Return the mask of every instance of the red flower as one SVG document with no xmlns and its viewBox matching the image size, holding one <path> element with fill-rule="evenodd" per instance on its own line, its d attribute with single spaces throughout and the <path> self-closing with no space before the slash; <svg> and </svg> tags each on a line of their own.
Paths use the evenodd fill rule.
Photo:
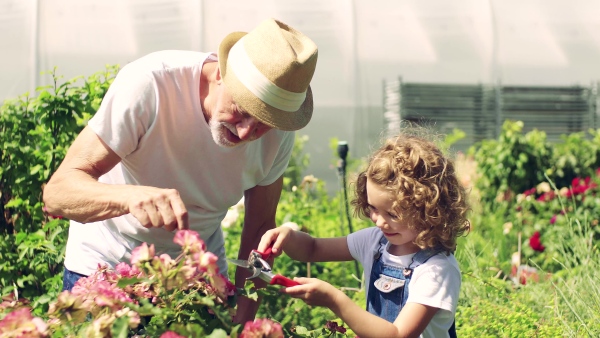
<svg viewBox="0 0 600 338">
<path fill-rule="evenodd" d="M 539 275 L 537 269 L 530 267 L 526 265 L 522 265 L 518 267 L 513 264 L 511 271 L 511 276 L 514 282 L 519 284 L 526 285 L 528 281 L 539 282 Z"/>
<path fill-rule="evenodd" d="M 347 329 L 342 326 L 339 326 L 337 322 L 333 321 L 327 321 L 326 326 L 325 324 L 326 329 L 330 330 L 332 332 L 336 332 L 345 333 Z"/>
<path fill-rule="evenodd" d="M 528 190 L 524 191 L 523 195 L 526 196 L 532 195 L 536 193 L 536 188 L 534 188 L 536 187 L 532 188 Z"/>
<path fill-rule="evenodd" d="M 597 187 L 597 185 L 593 182 L 591 182 L 591 176 L 590 178 L 589 176 L 582 180 L 581 178 L 577 177 L 573 179 L 571 183 L 571 187 L 568 192 L 566 197 L 568 198 L 572 196 L 573 195 L 577 195 L 585 193 L 587 190 L 592 189 Z"/>
<path fill-rule="evenodd" d="M 550 224 L 555 224 L 555 223 L 557 219 L 557 215 L 553 215 L 551 219 L 550 220 Z"/>
<path fill-rule="evenodd" d="M 554 191 L 544 192 L 540 197 L 539 196 L 536 200 L 540 202 L 546 202 L 550 201 L 555 198 L 555 194 Z"/>
<path fill-rule="evenodd" d="M 541 242 L 540 238 L 541 234 L 540 233 L 536 231 L 529 240 L 530 247 L 534 250 L 539 252 L 543 252 L 545 249 L 545 248 Z"/>
</svg>

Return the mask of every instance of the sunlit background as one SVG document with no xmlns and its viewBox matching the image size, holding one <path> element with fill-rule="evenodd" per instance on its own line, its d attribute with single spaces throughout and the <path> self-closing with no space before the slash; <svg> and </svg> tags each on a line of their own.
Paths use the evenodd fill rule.
<svg viewBox="0 0 600 338">
<path fill-rule="evenodd" d="M 490 112 L 498 99 L 492 93 L 502 86 L 577 87 L 577 100 L 586 106 L 563 114 L 566 122 L 570 115 L 576 116 L 577 128 L 596 127 L 599 120 L 597 87 L 600 79 L 600 1 L 594 0 L 323 0 L 101 0 L 0 0 L 0 101 L 28 92 L 34 92 L 36 87 L 49 84 L 51 77 L 40 73 L 57 67 L 57 72 L 67 78 L 83 75 L 88 76 L 103 69 L 108 64 L 125 64 L 149 52 L 166 49 L 215 51 L 221 39 L 230 31 L 249 31 L 267 17 L 278 18 L 311 37 L 319 47 L 319 62 L 312 84 L 315 101 L 314 120 L 299 133 L 310 136 L 305 150 L 311 155 L 310 173 L 334 185 L 336 181 L 335 158 L 329 142 L 333 138 L 348 141 L 351 157 L 364 156 L 388 128 L 389 120 L 384 113 L 390 110 L 389 95 L 384 94 L 386 85 L 395 84 L 464 85 L 482 88 L 479 96 L 491 98 Z M 463 127 L 469 135 L 471 128 L 446 110 L 444 128 Z M 531 129 L 551 117 L 541 113 L 525 124 Z M 481 134 L 493 136 L 497 126 L 491 126 Z M 476 140 L 470 137 L 463 148 Z M 492 120 L 507 117 L 496 114 Z"/>
</svg>

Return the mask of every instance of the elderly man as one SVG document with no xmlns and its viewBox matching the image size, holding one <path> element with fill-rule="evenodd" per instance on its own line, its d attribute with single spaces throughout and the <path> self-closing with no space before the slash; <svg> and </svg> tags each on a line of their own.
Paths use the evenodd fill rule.
<svg viewBox="0 0 600 338">
<path fill-rule="evenodd" d="M 264 232 L 275 227 L 275 214 L 282 187 L 282 176 L 290 158 L 294 141 L 294 131 L 303 128 L 312 117 L 313 99 L 309 84 L 315 71 L 318 53 L 316 44 L 305 35 L 280 21 L 269 18 L 248 33 L 234 32 L 223 38 L 217 54 L 186 51 L 164 51 L 152 53 L 126 65 L 118 74 L 103 100 L 101 107 L 73 143 L 64 160 L 45 187 L 44 202 L 48 213 L 71 219 L 65 259 L 64 289 L 70 289 L 78 278 L 92 274 L 100 263 L 113 266 L 130 258 L 132 249 L 144 242 L 155 245 L 156 251 L 176 256 L 180 247 L 173 243 L 174 230 L 188 228 L 199 232 L 209 250 L 219 256 L 220 271 L 225 274 L 227 270 L 221 222 L 228 208 L 244 197 L 246 209 L 239 258 L 244 259 L 256 248 Z M 236 323 L 254 318 L 258 304 L 244 298 L 239 301 Z M 240 272 L 236 274 L 236 286 L 243 286 L 245 274 Z"/>
</svg>

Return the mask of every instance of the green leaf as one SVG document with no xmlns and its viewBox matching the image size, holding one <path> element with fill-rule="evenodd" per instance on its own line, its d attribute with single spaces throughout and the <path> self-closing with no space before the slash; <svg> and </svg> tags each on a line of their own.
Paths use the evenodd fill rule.
<svg viewBox="0 0 600 338">
<path fill-rule="evenodd" d="M 139 278 L 133 277 L 135 278 L 121 278 L 117 283 L 117 285 L 119 288 L 123 288 L 129 285 L 132 285 L 138 283 L 144 282 L 148 282 L 151 281 L 147 278 Z"/>
<path fill-rule="evenodd" d="M 116 319 L 111 328 L 112 337 L 119 338 L 126 338 L 128 337 L 129 329 L 129 318 L 128 316 L 124 316 Z"/>
<path fill-rule="evenodd" d="M 49 303 L 54 300 L 54 298 L 47 294 L 45 294 L 36 299 L 36 301 L 40 304 L 45 304 Z"/>
<path fill-rule="evenodd" d="M 227 332 L 222 329 L 215 329 L 211 334 L 206 337 L 209 338 L 228 338 Z"/>
<path fill-rule="evenodd" d="M 43 166 L 39 164 L 34 166 L 30 169 L 30 174 L 33 175 L 37 174 L 39 171 L 43 169 Z"/>
<path fill-rule="evenodd" d="M 295 332 L 298 334 L 307 335 L 309 332 L 310 331 L 306 328 L 302 326 L 295 326 Z"/>
<path fill-rule="evenodd" d="M 20 198 L 13 198 L 7 203 L 6 203 L 4 207 L 6 208 L 17 207 L 21 206 L 23 204 L 23 200 Z"/>
</svg>

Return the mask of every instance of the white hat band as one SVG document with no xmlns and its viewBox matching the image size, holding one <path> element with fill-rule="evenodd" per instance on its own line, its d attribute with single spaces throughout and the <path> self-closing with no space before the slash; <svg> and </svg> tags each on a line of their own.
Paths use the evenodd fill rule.
<svg viewBox="0 0 600 338">
<path fill-rule="evenodd" d="M 254 65 L 247 54 L 243 46 L 243 37 L 230 50 L 227 63 L 230 68 L 235 74 L 241 83 L 253 94 L 267 104 L 282 111 L 291 112 L 298 111 L 305 100 L 306 96 L 306 91 L 298 93 L 288 91 L 279 87 L 262 74 Z"/>
</svg>

